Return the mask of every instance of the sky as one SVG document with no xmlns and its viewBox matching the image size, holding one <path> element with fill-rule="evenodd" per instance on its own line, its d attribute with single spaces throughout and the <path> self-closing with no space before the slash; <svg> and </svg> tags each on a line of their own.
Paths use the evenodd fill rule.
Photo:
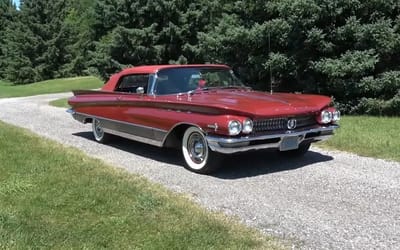
<svg viewBox="0 0 400 250">
<path fill-rule="evenodd" d="M 15 6 L 19 7 L 20 1 L 21 0 L 13 0 L 13 2 L 17 5 Z"/>
</svg>

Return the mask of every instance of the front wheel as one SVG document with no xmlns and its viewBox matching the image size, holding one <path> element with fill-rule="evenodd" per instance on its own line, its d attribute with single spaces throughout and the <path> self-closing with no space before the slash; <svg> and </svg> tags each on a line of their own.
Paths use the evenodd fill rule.
<svg viewBox="0 0 400 250">
<path fill-rule="evenodd" d="M 221 157 L 216 153 L 210 150 L 206 139 L 203 133 L 199 128 L 195 127 L 189 127 L 185 132 L 183 136 L 182 143 L 182 151 L 186 164 L 186 168 L 194 172 L 204 174 L 208 174 L 213 172 L 217 170 L 220 166 Z"/>
<path fill-rule="evenodd" d="M 94 118 L 93 117 L 92 124 L 92 130 L 94 137 L 97 142 L 104 143 L 108 142 L 110 138 L 110 135 L 104 132 L 102 125 L 101 127 L 101 123 L 98 119 Z"/>
</svg>

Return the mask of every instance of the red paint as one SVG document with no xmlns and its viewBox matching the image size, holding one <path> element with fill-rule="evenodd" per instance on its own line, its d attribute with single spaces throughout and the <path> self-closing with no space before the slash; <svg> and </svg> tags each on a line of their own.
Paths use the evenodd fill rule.
<svg viewBox="0 0 400 250">
<path fill-rule="evenodd" d="M 112 76 L 106 85 L 99 91 L 74 92 L 76 96 L 69 99 L 69 103 L 76 112 L 122 121 L 169 131 L 178 124 L 185 123 L 198 126 L 208 133 L 227 134 L 227 126 L 229 121 L 233 119 L 241 121 L 247 118 L 255 120 L 276 117 L 281 117 L 313 114 L 317 117 L 321 111 L 330 105 L 331 99 L 325 96 L 282 93 L 276 93 L 272 94 L 244 89 L 216 89 L 204 91 L 196 91 L 192 94 L 178 94 L 159 96 L 151 96 L 136 94 L 113 92 L 120 78 L 125 75 L 134 74 L 154 73 L 165 68 L 196 67 L 217 67 L 230 68 L 224 65 L 160 65 L 156 66 L 145 66 L 130 68 Z M 218 127 L 217 131 L 211 128 L 215 123 Z"/>
</svg>

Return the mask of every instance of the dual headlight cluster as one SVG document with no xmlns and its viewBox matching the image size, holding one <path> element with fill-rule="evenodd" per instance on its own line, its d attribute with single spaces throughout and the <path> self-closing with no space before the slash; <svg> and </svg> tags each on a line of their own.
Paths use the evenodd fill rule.
<svg viewBox="0 0 400 250">
<path fill-rule="evenodd" d="M 340 111 L 334 110 L 336 111 L 323 110 L 320 115 L 320 120 L 323 124 L 327 124 L 333 121 L 333 122 L 341 120 L 340 119 Z"/>
<path fill-rule="evenodd" d="M 228 130 L 230 135 L 237 135 L 241 133 L 248 134 L 252 132 L 253 130 L 253 121 L 250 119 L 245 119 L 242 124 L 240 121 L 235 120 L 231 120 L 228 124 Z"/>
<path fill-rule="evenodd" d="M 249 134 L 253 131 L 253 121 L 250 119 L 246 119 L 242 122 L 241 122 L 237 120 L 233 120 L 229 121 L 228 126 L 229 135 L 236 136 L 234 135 L 239 135 L 240 133 Z M 340 111 L 336 110 L 324 110 L 320 113 L 320 117 L 319 119 L 321 123 L 326 124 L 333 122 L 339 121 L 341 116 Z"/>
</svg>

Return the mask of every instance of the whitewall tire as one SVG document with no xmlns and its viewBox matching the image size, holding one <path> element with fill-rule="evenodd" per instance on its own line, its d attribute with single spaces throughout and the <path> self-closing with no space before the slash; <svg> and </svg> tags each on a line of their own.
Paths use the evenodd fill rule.
<svg viewBox="0 0 400 250">
<path fill-rule="evenodd" d="M 186 164 L 186 168 L 193 172 L 205 174 L 212 173 L 220 167 L 220 155 L 214 152 L 209 149 L 208 144 L 203 132 L 199 128 L 195 127 L 189 127 L 184 133 L 182 140 L 182 151 L 184 159 Z"/>
<path fill-rule="evenodd" d="M 100 121 L 98 119 L 94 118 L 93 117 L 92 124 L 92 130 L 94 137 L 96 141 L 101 143 L 105 143 L 110 139 L 110 135 L 106 133 L 105 133 Z"/>
</svg>

